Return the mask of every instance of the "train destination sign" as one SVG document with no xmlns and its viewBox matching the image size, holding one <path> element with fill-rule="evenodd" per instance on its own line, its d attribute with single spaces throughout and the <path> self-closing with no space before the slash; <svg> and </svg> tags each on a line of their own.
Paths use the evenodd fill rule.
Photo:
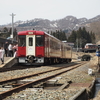
<svg viewBox="0 0 100 100">
<path fill-rule="evenodd" d="M 35 34 L 32 32 L 28 32 L 28 34 Z"/>
</svg>

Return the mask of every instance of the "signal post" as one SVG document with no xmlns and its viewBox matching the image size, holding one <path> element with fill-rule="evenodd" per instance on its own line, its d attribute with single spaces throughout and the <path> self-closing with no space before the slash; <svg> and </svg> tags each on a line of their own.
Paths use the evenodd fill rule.
<svg viewBox="0 0 100 100">
<path fill-rule="evenodd" d="M 97 67 L 99 72 L 100 72 L 100 49 L 98 48 L 96 52 L 96 56 L 98 57 L 98 63 Z"/>
</svg>

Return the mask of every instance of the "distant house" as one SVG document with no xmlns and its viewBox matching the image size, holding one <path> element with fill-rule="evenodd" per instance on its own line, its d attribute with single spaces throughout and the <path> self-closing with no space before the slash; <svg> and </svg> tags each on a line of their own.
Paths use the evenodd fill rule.
<svg viewBox="0 0 100 100">
<path fill-rule="evenodd" d="M 7 39 L 1 38 L 0 39 L 0 46 L 2 47 L 4 44 L 6 40 Z"/>
<path fill-rule="evenodd" d="M 72 47 L 74 47 L 74 43 L 69 43 L 67 42 L 68 45 Z"/>
<path fill-rule="evenodd" d="M 74 47 L 74 43 L 69 42 L 65 41 L 61 41 L 67 44 L 73 48 Z"/>
<path fill-rule="evenodd" d="M 8 43 L 11 43 L 11 40 L 6 39 L 2 38 L 0 38 L 0 46 L 3 47 L 5 42 L 8 41 Z"/>
</svg>

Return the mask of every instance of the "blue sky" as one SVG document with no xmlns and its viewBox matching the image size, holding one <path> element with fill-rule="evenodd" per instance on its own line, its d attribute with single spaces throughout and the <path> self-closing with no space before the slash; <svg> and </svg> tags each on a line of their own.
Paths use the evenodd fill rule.
<svg viewBox="0 0 100 100">
<path fill-rule="evenodd" d="M 29 20 L 31 20 L 35 18 L 40 18 L 52 20 L 60 19 L 70 15 L 75 16 L 77 18 L 81 18 L 86 17 L 88 19 L 92 18 L 98 15 L 100 15 L 100 10 L 99 12 L 100 6 L 100 0 L 2 0 L 2 2 L 0 4 L 0 25 L 5 24 L 11 23 L 12 21 L 12 17 L 9 15 L 13 13 L 17 15 L 15 16 L 14 17 L 14 22 L 20 20 L 24 21 Z"/>
</svg>

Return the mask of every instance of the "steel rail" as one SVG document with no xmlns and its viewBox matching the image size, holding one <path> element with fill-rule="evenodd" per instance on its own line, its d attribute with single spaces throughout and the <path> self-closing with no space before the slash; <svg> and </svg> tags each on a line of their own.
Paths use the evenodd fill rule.
<svg viewBox="0 0 100 100">
<path fill-rule="evenodd" d="M 62 71 L 55 74 L 47 76 L 46 76 L 43 78 L 37 79 L 31 82 L 29 82 L 27 83 L 14 88 L 4 92 L 0 93 L 0 95 L 1 99 L 0 97 L 1 100 L 7 97 L 8 96 L 12 95 L 14 92 L 18 92 L 27 88 L 33 85 L 34 84 L 38 83 L 39 82 L 43 82 L 55 77 L 61 74 L 76 68 L 81 66 L 82 65 L 86 64 L 86 62 L 78 65 L 73 66 L 75 67 L 71 67 L 65 68 L 65 70 L 64 71 L 60 70 Z"/>
<path fill-rule="evenodd" d="M 16 70 L 22 69 L 26 69 L 26 67 L 20 66 L 15 65 L 15 66 L 7 68 L 8 67 L 4 67 L 0 68 L 0 72 L 3 72 Z M 72 65 L 76 63 L 76 64 L 81 62 L 78 61 L 74 63 L 72 62 L 67 64 L 66 67 L 67 67 L 72 64 Z M 31 67 L 27 67 L 30 68 L 35 68 L 33 67 L 29 66 Z M 57 66 L 59 64 L 54 65 Z M 51 64 L 50 66 L 52 66 Z"/>
<path fill-rule="evenodd" d="M 67 68 L 71 66 L 75 66 L 75 64 L 70 64 L 72 65 L 67 65 L 59 68 L 51 69 L 50 70 L 37 73 L 36 73 L 29 75 L 20 77 L 9 79 L 1 81 L 0 80 L 0 85 L 10 82 L 23 79 L 34 76 L 38 76 L 37 75 L 49 72 L 61 69 L 68 67 Z M 79 62 L 78 64 L 80 64 Z"/>
</svg>

